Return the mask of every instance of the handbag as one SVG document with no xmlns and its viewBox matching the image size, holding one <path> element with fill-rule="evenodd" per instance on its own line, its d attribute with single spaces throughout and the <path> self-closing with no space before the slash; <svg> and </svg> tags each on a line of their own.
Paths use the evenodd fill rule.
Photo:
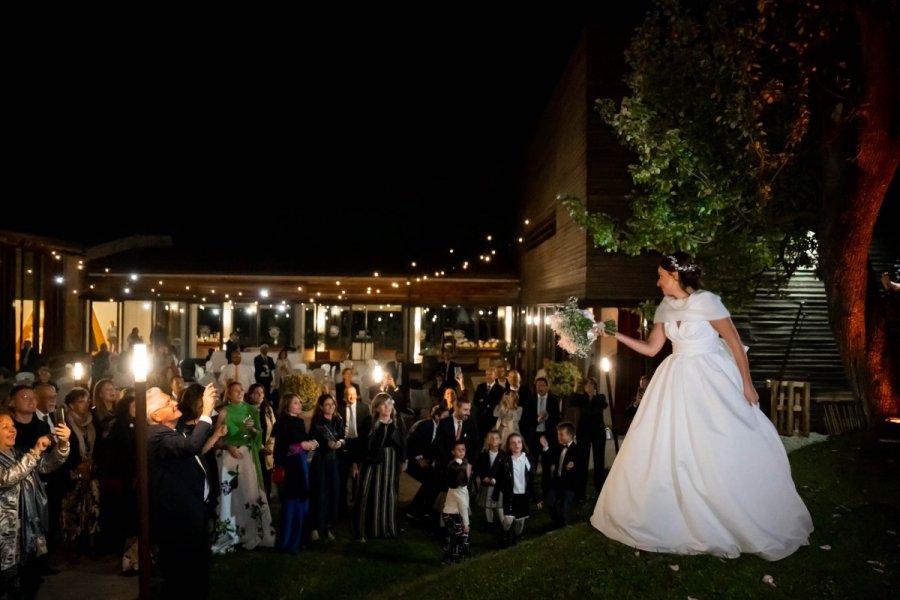
<svg viewBox="0 0 900 600">
<path fill-rule="evenodd" d="M 280 485 L 284 483 L 285 479 L 285 468 L 282 466 L 278 466 L 272 469 L 271 479 L 274 484 Z"/>
</svg>

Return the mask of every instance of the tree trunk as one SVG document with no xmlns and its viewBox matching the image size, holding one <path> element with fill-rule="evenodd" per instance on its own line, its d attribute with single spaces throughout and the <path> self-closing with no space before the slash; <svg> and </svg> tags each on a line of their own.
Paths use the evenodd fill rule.
<svg viewBox="0 0 900 600">
<path fill-rule="evenodd" d="M 855 397 L 864 401 L 870 426 L 881 421 L 882 416 L 900 414 L 900 400 L 891 380 L 891 368 L 897 362 L 886 341 L 886 312 L 877 299 L 866 302 L 871 289 L 868 256 L 875 223 L 889 187 L 895 175 L 900 157 L 900 145 L 891 135 L 893 105 L 894 57 L 891 50 L 889 23 L 857 4 L 855 17 L 859 28 L 863 70 L 862 94 L 863 102 L 856 124 L 856 158 L 850 186 L 830 204 L 833 211 L 826 211 L 825 234 L 822 241 L 823 259 L 821 265 L 828 295 L 829 317 Z"/>
</svg>

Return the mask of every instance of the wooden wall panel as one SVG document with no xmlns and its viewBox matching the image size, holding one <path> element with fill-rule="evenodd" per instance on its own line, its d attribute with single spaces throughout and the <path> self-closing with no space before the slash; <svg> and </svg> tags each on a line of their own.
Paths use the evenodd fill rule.
<svg viewBox="0 0 900 600">
<path fill-rule="evenodd" d="M 523 252 L 521 264 L 522 300 L 525 304 L 560 303 L 572 295 L 590 301 L 613 302 L 617 305 L 633 305 L 646 299 L 660 297 L 655 285 L 656 258 L 619 256 L 594 248 L 584 231 L 573 224 L 556 199 L 558 193 L 571 193 L 584 200 L 590 210 L 602 210 L 619 217 L 627 214 L 627 197 L 633 187 L 627 168 L 633 159 L 595 110 L 595 99 L 602 97 L 619 101 L 627 90 L 622 80 L 626 70 L 623 53 L 633 29 L 630 25 L 613 29 L 600 25 L 591 25 L 586 31 L 558 85 L 536 132 L 526 165 L 523 217 L 538 221 L 556 213 L 556 232 L 553 237 Z M 635 9 L 634 24 L 638 23 L 642 11 Z"/>
<path fill-rule="evenodd" d="M 538 246 L 523 253 L 521 263 L 522 301 L 527 304 L 562 302 L 569 295 L 584 296 L 586 237 L 584 232 L 573 224 L 557 200 L 558 195 L 571 193 L 583 198 L 586 194 L 586 139 L 588 106 L 586 83 L 586 43 L 583 36 L 558 84 L 535 133 L 526 158 L 523 180 L 520 224 L 527 218 L 534 224 L 549 219 L 555 219 L 555 235 Z M 523 233 L 528 236 L 527 226 Z"/>
</svg>

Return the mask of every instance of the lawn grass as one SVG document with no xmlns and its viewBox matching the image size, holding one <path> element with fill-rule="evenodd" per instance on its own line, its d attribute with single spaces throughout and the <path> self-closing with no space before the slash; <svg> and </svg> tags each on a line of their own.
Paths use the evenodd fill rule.
<svg viewBox="0 0 900 600">
<path fill-rule="evenodd" d="M 388 598 L 511 598 L 522 600 L 529 598 L 887 598 L 900 596 L 900 448 L 864 443 L 861 437 L 844 436 L 791 453 L 794 480 L 813 517 L 815 528 L 810 544 L 784 560 L 772 563 L 749 555 L 730 560 L 707 556 L 681 556 L 639 552 L 604 537 L 586 522 L 593 508 L 592 500 L 577 507 L 577 524 L 551 533 L 549 517 L 536 509 L 528 521 L 524 540 L 511 549 L 500 549 L 496 537 L 485 532 L 484 518 L 478 510 L 473 517 L 472 559 L 456 566 L 441 567 L 441 541 L 427 536 L 423 528 L 401 517 L 402 531 L 399 539 L 352 542 L 348 529 L 337 529 L 337 541 L 304 548 L 298 556 L 287 556 L 265 549 L 213 558 L 212 598 Z M 774 587 L 762 581 L 765 574 L 773 577 Z"/>
</svg>

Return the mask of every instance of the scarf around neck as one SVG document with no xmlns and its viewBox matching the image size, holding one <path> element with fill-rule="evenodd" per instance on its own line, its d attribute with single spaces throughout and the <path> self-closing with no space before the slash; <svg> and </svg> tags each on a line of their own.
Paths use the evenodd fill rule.
<svg viewBox="0 0 900 600">
<path fill-rule="evenodd" d="M 263 483 L 261 466 L 259 460 L 259 454 L 262 438 L 262 430 L 259 411 L 256 407 L 246 402 L 241 402 L 237 404 L 229 404 L 226 408 L 226 422 L 228 433 L 226 439 L 227 443 L 236 447 L 244 447 L 250 450 L 261 487 Z"/>
<path fill-rule="evenodd" d="M 83 418 L 72 411 L 68 411 L 67 420 L 70 428 L 77 439 L 80 453 L 82 459 L 91 458 L 96 439 L 96 429 L 92 425 L 93 417 L 91 413 L 87 413 Z"/>
</svg>

